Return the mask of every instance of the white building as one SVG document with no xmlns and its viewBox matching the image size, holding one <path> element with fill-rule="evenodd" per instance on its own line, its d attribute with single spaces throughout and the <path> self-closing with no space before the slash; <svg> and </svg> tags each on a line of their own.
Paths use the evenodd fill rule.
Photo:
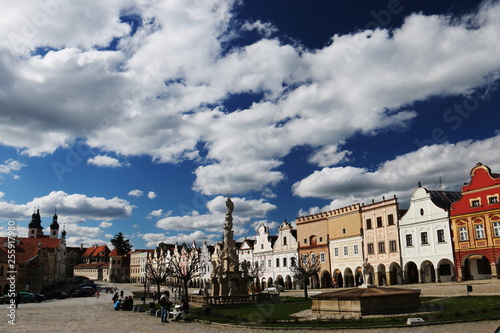
<svg viewBox="0 0 500 333">
<path fill-rule="evenodd" d="M 356 285 L 359 280 L 359 275 L 361 270 L 361 266 L 363 262 L 362 239 L 361 235 L 351 236 L 329 240 L 329 247 L 331 264 L 333 274 L 332 275 L 335 280 L 334 282 L 334 286 L 343 287 L 352 287 Z"/>
<path fill-rule="evenodd" d="M 294 289 L 299 287 L 299 281 L 293 281 L 293 274 L 290 268 L 292 260 L 296 260 L 298 253 L 297 231 L 293 229 L 292 225 L 284 221 L 278 229 L 278 235 L 273 247 L 274 282 L 281 285 L 286 289 Z"/>
<path fill-rule="evenodd" d="M 443 282 L 455 280 L 455 272 L 451 234 L 450 230 L 449 209 L 452 203 L 461 197 L 460 192 L 441 191 L 430 191 L 423 187 L 419 183 L 419 187 L 414 190 L 407 213 L 400 219 L 400 238 L 402 262 L 405 283 Z"/>
<path fill-rule="evenodd" d="M 261 275 L 260 280 L 260 288 L 264 289 L 274 283 L 274 265 L 273 261 L 274 257 L 273 252 L 273 245 L 278 236 L 269 236 L 269 228 L 263 224 L 259 224 L 261 225 L 257 229 L 257 233 L 254 246 L 253 257 L 254 262 L 257 262 L 260 268 Z"/>
</svg>

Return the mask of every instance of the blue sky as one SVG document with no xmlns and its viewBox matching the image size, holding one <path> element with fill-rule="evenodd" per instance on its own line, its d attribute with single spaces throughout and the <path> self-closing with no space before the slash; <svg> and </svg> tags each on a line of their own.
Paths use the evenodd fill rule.
<svg viewBox="0 0 500 333">
<path fill-rule="evenodd" d="M 100 1 L 26 0 L 23 4 L 1 3 L 4 18 L 0 23 L 0 235 L 5 234 L 8 219 L 17 221 L 19 236 L 27 235 L 27 225 L 35 208 L 40 209 L 44 228 L 49 226 L 56 206 L 60 223 L 65 225 L 69 246 L 105 244 L 118 232 L 123 232 L 136 248 L 153 248 L 160 242 L 215 242 L 221 239 L 227 194 L 235 203 L 234 220 L 236 237 L 253 236 L 259 223 L 267 223 L 273 230 L 285 219 L 293 222 L 295 217 L 397 195 L 403 208 L 418 182 L 431 189 L 460 190 L 460 185 L 469 180 L 469 171 L 479 161 L 500 173 L 498 112 L 500 61 L 500 1 L 382 1 L 348 2 L 332 1 L 130 0 Z"/>
</svg>

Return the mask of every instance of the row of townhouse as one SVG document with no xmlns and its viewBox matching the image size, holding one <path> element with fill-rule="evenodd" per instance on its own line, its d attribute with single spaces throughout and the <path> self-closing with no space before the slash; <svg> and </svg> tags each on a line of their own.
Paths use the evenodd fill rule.
<svg viewBox="0 0 500 333">
<path fill-rule="evenodd" d="M 461 192 L 438 190 L 428 190 L 419 184 L 412 194 L 408 210 L 400 210 L 397 197 L 365 205 L 356 204 L 331 211 L 296 218 L 299 256 L 312 253 L 318 257 L 321 263 L 321 272 L 310 280 L 311 287 L 325 288 L 334 286 L 347 287 L 358 285 L 364 281 L 361 273 L 363 260 L 367 259 L 371 266 L 371 283 L 378 285 L 410 283 L 457 281 L 476 279 L 498 278 L 500 263 L 500 175 L 492 173 L 488 167 L 479 163 L 470 171 L 471 181 L 463 186 Z"/>
<path fill-rule="evenodd" d="M 300 289 L 300 283 L 294 279 L 290 267 L 295 259 L 309 254 L 321 263 L 320 272 L 308 281 L 309 288 L 352 287 L 363 283 L 362 267 L 364 260 L 370 264 L 370 283 L 381 286 L 414 283 L 457 281 L 475 279 L 498 278 L 500 262 L 500 175 L 492 173 L 488 167 L 479 163 L 470 171 L 471 181 L 463 186 L 461 192 L 427 189 L 420 184 L 413 192 L 407 210 L 401 210 L 396 197 L 366 204 L 354 204 L 334 210 L 296 218 L 296 230 L 286 221 L 279 226 L 277 236 L 270 235 L 269 228 L 263 224 L 258 227 L 255 239 L 246 239 L 236 244 L 239 261 L 257 264 L 261 270 L 255 286 L 262 289 L 273 284 L 278 284 L 287 289 Z M 169 259 L 176 255 L 184 265 L 188 254 L 194 248 L 199 258 L 199 276 L 192 280 L 191 287 L 202 288 L 211 284 L 213 271 L 223 249 L 221 244 L 209 245 L 205 243 L 199 248 L 194 241 L 192 246 L 160 243 L 156 250 L 139 250 L 129 253 L 130 260 L 129 273 L 123 272 L 126 268 L 117 256 L 115 264 L 110 253 L 103 263 L 107 270 L 95 278 L 111 277 L 129 279 L 133 282 L 144 282 L 146 277 L 145 267 L 148 257 L 155 258 L 162 256 Z M 86 264 L 100 264 L 99 255 L 87 259 Z M 167 285 L 176 285 L 177 281 L 167 281 Z M 92 253 L 99 252 L 97 248 Z"/>
</svg>

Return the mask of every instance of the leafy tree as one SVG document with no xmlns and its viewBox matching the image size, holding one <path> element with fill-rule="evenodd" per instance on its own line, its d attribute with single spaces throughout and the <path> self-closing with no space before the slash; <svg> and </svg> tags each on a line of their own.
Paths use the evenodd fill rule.
<svg viewBox="0 0 500 333">
<path fill-rule="evenodd" d="M 180 280 L 182 284 L 184 296 L 183 297 L 187 305 L 189 301 L 188 286 L 189 282 L 194 278 L 199 277 L 201 273 L 200 268 L 200 259 L 199 254 L 196 248 L 186 246 L 184 243 L 179 257 L 175 255 L 170 259 L 170 277 L 176 278 Z"/>
<path fill-rule="evenodd" d="M 126 239 L 125 238 L 122 232 L 120 232 L 115 235 L 113 239 L 110 240 L 111 244 L 119 251 L 121 255 L 125 255 L 126 254 L 132 250 L 132 245 L 130 244 L 130 240 Z"/>
<path fill-rule="evenodd" d="M 321 268 L 321 265 L 318 259 L 310 253 L 306 254 L 303 254 L 299 261 L 296 256 L 291 264 L 290 269 L 292 271 L 293 277 L 302 281 L 304 290 L 304 296 L 306 300 L 308 300 L 307 283 L 308 279 L 313 276 L 319 272 Z"/>
</svg>

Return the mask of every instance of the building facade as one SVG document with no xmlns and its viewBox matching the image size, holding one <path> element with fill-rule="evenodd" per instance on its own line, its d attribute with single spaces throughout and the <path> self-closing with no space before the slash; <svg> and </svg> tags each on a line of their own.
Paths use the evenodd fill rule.
<svg viewBox="0 0 500 333">
<path fill-rule="evenodd" d="M 299 287 L 299 282 L 293 279 L 293 274 L 290 268 L 292 261 L 296 260 L 298 251 L 297 232 L 293 228 L 291 224 L 285 221 L 278 227 L 278 235 L 273 247 L 274 280 L 276 284 L 278 284 L 284 287 L 284 289 L 295 289 Z"/>
<path fill-rule="evenodd" d="M 457 275 L 458 281 L 478 279 L 498 278 L 500 261 L 500 174 L 493 174 L 489 167 L 479 163 L 470 171 L 471 181 L 462 187 L 461 198 L 451 206 L 451 218 L 454 237 L 455 253 L 455 261 L 457 268 Z"/>
<path fill-rule="evenodd" d="M 331 286 L 336 287 L 354 287 L 359 279 L 360 271 L 363 260 L 362 245 L 362 236 L 361 238 L 362 229 L 360 205 L 358 203 L 348 206 L 333 210 L 329 212 L 326 222 L 328 227 L 329 249 L 329 253 L 331 272 Z M 326 279 L 326 275 L 324 272 L 321 277 L 323 287 L 330 287 Z"/>
<path fill-rule="evenodd" d="M 258 286 L 262 289 L 266 288 L 274 283 L 274 265 L 273 261 L 274 257 L 273 252 L 273 246 L 277 236 L 270 236 L 269 228 L 261 223 L 257 229 L 257 233 L 254 246 L 253 254 L 253 258 L 254 262 L 257 262 L 260 268 L 260 280 Z"/>
<path fill-rule="evenodd" d="M 396 197 L 386 200 L 385 198 L 379 202 L 373 202 L 367 205 L 362 205 L 361 210 L 364 240 L 363 248 L 364 256 L 374 269 L 372 283 L 379 286 L 386 285 L 395 285 L 403 283 L 403 276 L 401 266 L 401 259 L 399 239 L 399 205 Z"/>
<path fill-rule="evenodd" d="M 400 220 L 400 236 L 402 263 L 405 283 L 416 283 L 452 281 L 456 279 L 455 275 L 453 249 L 450 227 L 449 211 L 452 203 L 461 198 L 460 192 L 455 192 L 439 190 L 435 191 L 428 190 L 419 184 L 418 188 L 413 191 L 408 211 Z"/>
</svg>

